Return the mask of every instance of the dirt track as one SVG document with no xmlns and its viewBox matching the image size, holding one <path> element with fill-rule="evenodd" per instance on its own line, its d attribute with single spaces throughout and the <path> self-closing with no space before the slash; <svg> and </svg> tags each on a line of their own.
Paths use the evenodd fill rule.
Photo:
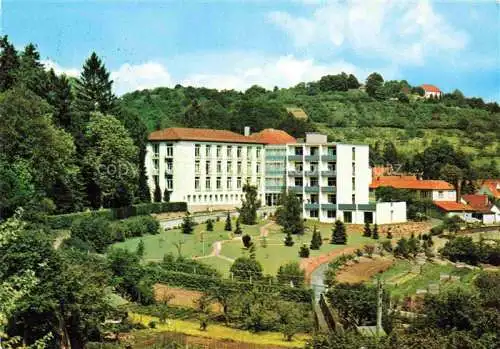
<svg viewBox="0 0 500 349">
<path fill-rule="evenodd" d="M 369 280 L 378 273 L 387 270 L 391 266 L 393 262 L 391 259 L 383 258 L 373 258 L 361 257 L 358 263 L 353 263 L 350 265 L 343 267 L 337 274 L 336 278 L 338 282 L 347 283 L 355 283 L 364 282 Z"/>
<path fill-rule="evenodd" d="M 167 300 L 168 304 L 175 306 L 191 308 L 196 308 L 196 301 L 203 296 L 202 292 L 169 286 L 164 284 L 158 283 L 154 285 L 154 290 L 155 300 L 160 301 Z M 212 310 L 217 312 L 221 311 L 219 305 L 213 304 L 212 306 Z"/>
</svg>

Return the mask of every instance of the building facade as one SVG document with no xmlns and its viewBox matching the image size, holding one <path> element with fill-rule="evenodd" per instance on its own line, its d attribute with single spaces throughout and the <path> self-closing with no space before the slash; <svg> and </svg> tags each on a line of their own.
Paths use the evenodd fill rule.
<svg viewBox="0 0 500 349">
<path fill-rule="evenodd" d="M 197 211 L 219 209 L 233 209 L 241 204 L 241 200 L 244 196 L 243 189 L 244 183 L 249 183 L 257 187 L 259 199 L 263 200 L 264 190 L 264 145 L 251 138 L 228 131 L 203 129 L 172 128 L 150 133 L 146 156 L 146 169 L 148 176 L 148 183 L 152 192 L 152 198 L 157 185 L 162 193 L 169 191 L 171 201 L 185 201 L 190 211 Z"/>
<path fill-rule="evenodd" d="M 229 131 L 173 128 L 154 132 L 149 137 L 146 160 L 149 185 L 153 193 L 158 186 L 161 191 L 169 191 L 171 201 L 186 201 L 190 211 L 218 209 L 232 209 L 241 205 L 241 200 L 244 196 L 243 185 L 247 182 L 256 186 L 263 206 L 273 207 L 279 205 L 281 195 L 284 191 L 297 195 L 302 204 L 304 218 L 328 222 L 333 222 L 338 219 L 348 223 L 362 224 L 366 222 L 382 224 L 406 222 L 406 203 L 378 203 L 370 201 L 369 188 L 372 179 L 369 164 L 369 146 L 329 143 L 325 135 L 310 133 L 301 143 L 283 131 L 269 129 L 250 135 L 248 131 L 242 136 Z"/>
<path fill-rule="evenodd" d="M 376 189 L 380 187 L 392 187 L 398 189 L 404 189 L 413 193 L 416 198 L 424 200 L 441 201 L 456 201 L 457 198 L 455 188 L 449 183 L 442 180 L 424 180 L 418 179 L 414 176 L 394 175 L 396 176 L 378 176 L 374 178 L 370 185 L 370 190 L 373 197 Z"/>
</svg>

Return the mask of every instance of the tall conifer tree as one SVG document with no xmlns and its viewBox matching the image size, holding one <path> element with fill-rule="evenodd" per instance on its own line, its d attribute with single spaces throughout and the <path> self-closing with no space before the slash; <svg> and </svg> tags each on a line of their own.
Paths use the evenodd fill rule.
<svg viewBox="0 0 500 349">
<path fill-rule="evenodd" d="M 101 60 L 94 51 L 83 65 L 83 69 L 76 83 L 76 107 L 78 111 L 89 113 L 90 112 L 98 111 L 104 114 L 112 114 L 112 113 L 116 106 L 116 97 L 112 91 L 112 86 L 113 82 L 110 78 L 110 74 Z"/>
</svg>

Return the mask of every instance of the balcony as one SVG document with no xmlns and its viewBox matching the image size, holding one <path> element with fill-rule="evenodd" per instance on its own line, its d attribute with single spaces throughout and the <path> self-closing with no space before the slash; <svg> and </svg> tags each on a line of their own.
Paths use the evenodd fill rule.
<svg viewBox="0 0 500 349">
<path fill-rule="evenodd" d="M 335 193 L 336 191 L 336 187 L 334 186 L 323 186 L 325 187 L 321 187 L 321 191 L 325 193 Z"/>
<path fill-rule="evenodd" d="M 307 155 L 306 157 L 305 155 L 305 160 L 308 161 L 319 161 L 319 155 Z"/>
<path fill-rule="evenodd" d="M 165 172 L 166 175 L 173 175 L 173 169 L 172 168 L 170 169 L 166 169 Z"/>
<path fill-rule="evenodd" d="M 322 161 L 336 161 L 336 155 L 330 154 L 326 155 L 322 155 L 321 158 Z"/>
<path fill-rule="evenodd" d="M 376 204 L 375 202 L 371 202 L 367 204 L 358 204 L 358 210 L 369 211 L 375 211 L 376 209 Z"/>
<path fill-rule="evenodd" d="M 152 170 L 152 174 L 155 175 L 159 175 L 159 168 L 153 168 Z"/>
<path fill-rule="evenodd" d="M 306 187 L 305 188 L 305 192 L 308 193 L 318 193 L 319 191 L 319 186 L 308 186 Z"/>
<path fill-rule="evenodd" d="M 266 171 L 266 175 L 275 176 L 284 176 L 285 174 L 285 169 L 278 170 L 274 169 L 272 170 L 268 170 Z"/>
<path fill-rule="evenodd" d="M 303 157 L 302 155 L 288 155 L 288 160 L 291 161 L 302 161 Z"/>
<path fill-rule="evenodd" d="M 305 205 L 304 203 L 304 208 L 307 209 L 319 209 L 319 203 L 306 203 Z"/>
<path fill-rule="evenodd" d="M 306 171 L 305 174 L 307 176 L 318 176 L 319 174 L 320 173 L 316 170 L 314 171 Z"/>
<path fill-rule="evenodd" d="M 266 155 L 265 158 L 266 160 L 277 161 L 284 161 L 285 159 L 285 155 Z"/>
<path fill-rule="evenodd" d="M 322 203 L 321 206 L 322 209 L 329 210 L 335 210 L 337 209 L 337 205 L 333 203 Z"/>
<path fill-rule="evenodd" d="M 326 171 L 322 171 L 321 174 L 322 176 L 331 177 L 335 177 L 336 175 L 336 171 L 332 170 L 328 170 Z"/>
<path fill-rule="evenodd" d="M 282 192 L 285 187 L 284 185 L 282 186 L 267 186 L 267 184 L 265 188 L 266 190 L 267 191 Z"/>
<path fill-rule="evenodd" d="M 356 210 L 356 205 L 354 204 L 338 204 L 338 209 L 341 210 Z"/>
<path fill-rule="evenodd" d="M 288 189 L 289 192 L 302 192 L 303 188 L 302 186 L 289 186 Z"/>
<path fill-rule="evenodd" d="M 159 157 L 159 153 L 153 153 L 152 156 L 153 159 L 158 159 Z"/>
<path fill-rule="evenodd" d="M 294 170 L 296 171 L 288 171 L 288 176 L 295 177 L 302 177 L 303 175 L 302 171 L 298 171 Z"/>
</svg>

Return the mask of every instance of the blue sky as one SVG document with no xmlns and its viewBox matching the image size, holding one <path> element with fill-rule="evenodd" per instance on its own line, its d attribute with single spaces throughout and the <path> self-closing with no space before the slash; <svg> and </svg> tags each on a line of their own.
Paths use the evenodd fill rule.
<svg viewBox="0 0 500 349">
<path fill-rule="evenodd" d="M 359 1 L 298 0 L 292 1 L 194 0 L 172 1 L 148 0 L 137 1 L 117 0 L 1 0 L 1 29 L 19 49 L 29 42 L 36 43 L 46 64 L 70 75 L 77 74 L 85 58 L 94 50 L 102 56 L 114 79 L 117 93 L 159 86 L 173 86 L 177 83 L 208 87 L 245 89 L 253 85 L 288 87 L 302 81 L 316 80 L 327 73 L 350 72 L 363 79 L 373 71 L 379 71 L 387 79 L 406 79 L 412 84 L 433 83 L 446 92 L 458 88 L 467 95 L 500 101 L 500 6 L 497 1 Z"/>
</svg>

